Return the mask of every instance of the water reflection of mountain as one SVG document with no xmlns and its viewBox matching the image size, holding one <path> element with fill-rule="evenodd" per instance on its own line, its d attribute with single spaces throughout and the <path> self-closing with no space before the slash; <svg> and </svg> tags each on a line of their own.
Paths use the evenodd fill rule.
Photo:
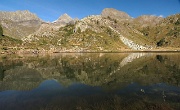
<svg viewBox="0 0 180 110">
<path fill-rule="evenodd" d="M 171 53 L 167 54 L 163 53 L 159 54 L 140 53 L 125 53 L 107 54 L 103 53 L 97 54 L 61 54 L 49 56 L 40 57 L 36 56 L 24 57 L 16 57 L 16 59 L 9 57 L 4 58 L 0 60 L 1 61 L 0 66 L 0 90 L 30 90 L 37 87 L 42 81 L 49 79 L 54 79 L 66 86 L 70 85 L 75 82 L 76 82 L 92 86 L 101 86 L 107 89 L 113 89 L 111 88 L 117 89 L 123 87 L 125 87 L 130 84 L 135 82 L 141 85 L 150 85 L 160 83 L 165 83 L 171 85 L 179 86 L 180 76 L 180 62 L 179 60 L 180 54 L 176 53 Z"/>
</svg>

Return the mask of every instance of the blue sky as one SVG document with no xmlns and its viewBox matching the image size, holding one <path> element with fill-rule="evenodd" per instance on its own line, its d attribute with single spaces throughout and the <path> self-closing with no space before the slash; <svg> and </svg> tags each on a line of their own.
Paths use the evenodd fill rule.
<svg viewBox="0 0 180 110">
<path fill-rule="evenodd" d="M 96 15 L 101 13 L 101 11 L 105 8 L 115 8 L 115 9 L 123 11 L 127 13 L 131 16 L 135 18 L 141 15 L 154 15 L 159 16 L 161 15 L 165 17 L 174 14 L 180 13 L 180 0 L 2 0 L 0 3 L 0 11 L 9 11 L 24 10 L 28 10 L 38 15 L 42 20 L 47 21 L 53 21 L 57 19 L 61 15 L 65 13 L 69 15 L 73 18 L 80 18 L 80 19 L 86 16 L 94 14 Z"/>
</svg>

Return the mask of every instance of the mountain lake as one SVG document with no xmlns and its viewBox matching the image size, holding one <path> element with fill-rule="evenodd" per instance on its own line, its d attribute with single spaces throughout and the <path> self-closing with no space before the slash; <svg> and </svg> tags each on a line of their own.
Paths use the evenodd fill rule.
<svg viewBox="0 0 180 110">
<path fill-rule="evenodd" d="M 38 54 L 26 55 L 0 55 L 0 110 L 180 110 L 180 53 L 171 53 L 157 52 L 151 53 L 147 52 L 137 53 L 132 53 L 129 52 L 125 53 L 61 53 L 45 55 Z"/>
</svg>

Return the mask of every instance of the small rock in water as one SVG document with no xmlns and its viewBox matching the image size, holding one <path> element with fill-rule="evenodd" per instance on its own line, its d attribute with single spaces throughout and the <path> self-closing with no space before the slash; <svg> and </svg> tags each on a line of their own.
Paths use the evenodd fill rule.
<svg viewBox="0 0 180 110">
<path fill-rule="evenodd" d="M 141 88 L 141 92 L 145 93 L 146 92 L 142 89 Z"/>
</svg>

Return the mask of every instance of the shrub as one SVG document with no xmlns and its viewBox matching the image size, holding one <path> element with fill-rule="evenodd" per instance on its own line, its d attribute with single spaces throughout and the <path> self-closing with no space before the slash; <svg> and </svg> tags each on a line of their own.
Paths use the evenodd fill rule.
<svg viewBox="0 0 180 110">
<path fill-rule="evenodd" d="M 157 42 L 157 46 L 161 46 L 169 44 L 167 43 L 169 42 L 165 41 L 165 38 L 162 38 L 161 40 Z"/>
<path fill-rule="evenodd" d="M 179 25 L 180 23 L 180 19 L 178 19 L 175 23 L 175 25 Z"/>
</svg>

